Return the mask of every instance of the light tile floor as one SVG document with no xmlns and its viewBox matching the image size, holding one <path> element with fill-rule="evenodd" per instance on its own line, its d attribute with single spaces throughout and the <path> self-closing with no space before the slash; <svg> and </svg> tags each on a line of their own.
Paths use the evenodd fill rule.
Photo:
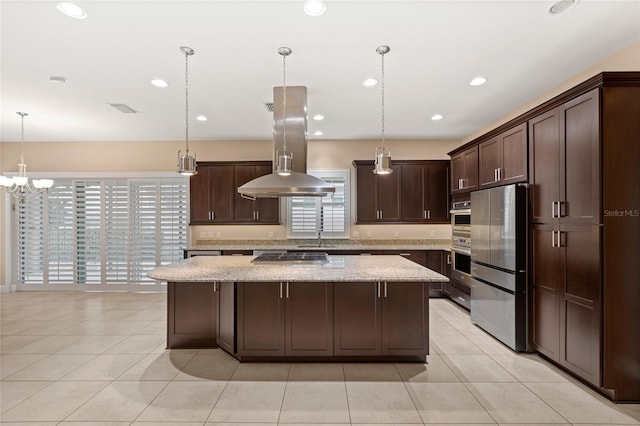
<svg viewBox="0 0 640 426">
<path fill-rule="evenodd" d="M 220 350 L 165 350 L 166 294 L 37 292 L 0 294 L 0 422 L 4 425 L 122 426 L 127 425 L 197 426 L 212 425 L 273 425 L 462 424 L 640 424 L 640 405 L 615 405 L 534 354 L 516 354 L 472 324 L 467 312 L 445 299 L 431 299 L 431 353 L 426 364 L 241 364 Z"/>
</svg>

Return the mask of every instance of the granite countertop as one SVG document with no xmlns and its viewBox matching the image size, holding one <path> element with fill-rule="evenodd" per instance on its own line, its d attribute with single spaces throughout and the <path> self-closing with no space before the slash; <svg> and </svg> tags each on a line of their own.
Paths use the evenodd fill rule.
<svg viewBox="0 0 640 426">
<path fill-rule="evenodd" d="M 449 278 L 397 255 L 367 256 L 349 256 L 335 255 L 329 257 L 329 262 L 325 264 L 267 264 L 255 265 L 251 263 L 253 256 L 197 256 L 151 270 L 147 274 L 150 278 L 174 282 L 287 282 L 306 281 L 335 282 L 358 281 L 366 282 L 391 281 L 447 282 Z"/>
<path fill-rule="evenodd" d="M 443 250 L 450 251 L 451 247 L 450 240 L 435 239 L 431 240 L 407 240 L 397 239 L 375 240 L 340 240 L 323 239 L 321 247 L 315 247 L 317 241 L 313 239 L 301 240 L 200 240 L 194 245 L 190 246 L 186 250 L 303 250 L 307 251 L 326 250 L 334 251 L 345 250 Z"/>
</svg>

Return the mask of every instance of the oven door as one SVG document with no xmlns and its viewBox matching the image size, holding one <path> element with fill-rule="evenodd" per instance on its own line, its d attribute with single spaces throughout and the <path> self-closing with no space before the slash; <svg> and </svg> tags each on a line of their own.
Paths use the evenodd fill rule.
<svg viewBox="0 0 640 426">
<path fill-rule="evenodd" d="M 467 250 L 453 247 L 452 250 L 452 278 L 457 280 L 465 284 L 470 287 L 472 282 L 471 273 L 471 259 L 470 254 Z"/>
</svg>

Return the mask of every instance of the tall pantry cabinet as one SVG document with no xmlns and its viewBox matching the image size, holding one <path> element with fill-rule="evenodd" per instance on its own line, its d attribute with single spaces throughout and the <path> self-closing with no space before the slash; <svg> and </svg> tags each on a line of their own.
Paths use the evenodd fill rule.
<svg viewBox="0 0 640 426">
<path fill-rule="evenodd" d="M 532 342 L 536 350 L 600 389 L 616 401 L 640 401 L 640 333 L 633 332 L 640 320 L 640 224 L 640 73 L 602 73 L 535 109 L 529 121 L 530 271 L 533 305 Z"/>
</svg>

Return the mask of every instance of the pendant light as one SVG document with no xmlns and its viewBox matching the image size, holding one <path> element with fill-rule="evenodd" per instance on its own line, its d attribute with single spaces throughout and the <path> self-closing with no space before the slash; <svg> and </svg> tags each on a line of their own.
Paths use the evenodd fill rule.
<svg viewBox="0 0 640 426">
<path fill-rule="evenodd" d="M 189 108 L 188 85 L 188 57 L 194 55 L 194 50 L 189 47 L 184 46 L 179 49 L 185 56 L 185 138 L 186 146 L 184 151 L 178 151 L 178 171 L 181 175 L 190 176 L 197 174 L 196 165 L 196 158 L 195 153 L 191 156 L 189 149 Z"/>
<path fill-rule="evenodd" d="M 375 167 L 373 171 L 374 174 L 384 175 L 392 173 L 391 164 L 391 154 L 389 150 L 385 149 L 385 101 L 384 92 L 385 88 L 384 83 L 384 55 L 390 51 L 390 47 L 385 45 L 381 45 L 376 50 L 377 53 L 381 55 L 381 134 L 382 138 L 381 142 L 381 146 L 377 147 L 375 151 Z"/>
<path fill-rule="evenodd" d="M 282 176 L 289 176 L 293 171 L 293 152 L 287 152 L 286 130 L 287 122 L 287 99 L 286 76 L 286 58 L 293 52 L 289 47 L 279 47 L 278 52 L 283 57 L 283 146 L 282 153 L 278 150 L 276 150 L 277 165 L 276 166 L 276 173 Z"/>
<path fill-rule="evenodd" d="M 38 194 L 45 193 L 52 187 L 54 181 L 50 179 L 33 179 L 33 188 L 30 184 L 26 175 L 27 164 L 24 161 L 24 118 L 29 114 L 25 112 L 16 112 L 21 118 L 21 144 L 20 161 L 18 164 L 18 175 L 13 177 L 0 176 L 0 185 L 4 188 L 6 192 L 10 194 L 19 201 L 23 201 L 31 198 Z"/>
</svg>

